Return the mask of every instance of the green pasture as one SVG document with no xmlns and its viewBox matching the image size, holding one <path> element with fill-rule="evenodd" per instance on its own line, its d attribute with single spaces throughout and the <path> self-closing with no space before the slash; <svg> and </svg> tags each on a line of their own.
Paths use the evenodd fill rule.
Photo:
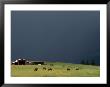
<svg viewBox="0 0 110 87">
<path fill-rule="evenodd" d="M 66 63 L 54 62 L 47 62 L 46 64 L 48 65 L 11 65 L 11 76 L 14 77 L 99 77 L 100 75 L 100 66 L 87 65 L 77 64 Z M 48 71 L 48 68 L 52 68 L 52 71 Z M 39 69 L 36 71 L 33 70 L 37 67 Z M 46 67 L 46 70 L 43 69 L 43 67 Z M 80 69 L 78 70 L 76 70 L 76 67 Z M 68 68 L 71 70 L 67 71 L 67 69 Z"/>
</svg>

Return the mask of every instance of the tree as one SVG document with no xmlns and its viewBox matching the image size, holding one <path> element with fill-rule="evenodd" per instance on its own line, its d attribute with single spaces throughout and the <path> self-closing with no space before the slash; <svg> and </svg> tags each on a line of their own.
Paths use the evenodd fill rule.
<svg viewBox="0 0 110 87">
<path fill-rule="evenodd" d="M 94 58 L 91 62 L 91 65 L 95 65 L 95 61 Z"/>
<path fill-rule="evenodd" d="M 87 59 L 86 61 L 86 65 L 89 65 L 89 61 Z"/>
<path fill-rule="evenodd" d="M 83 60 L 81 60 L 81 64 L 85 64 L 85 61 Z"/>
</svg>

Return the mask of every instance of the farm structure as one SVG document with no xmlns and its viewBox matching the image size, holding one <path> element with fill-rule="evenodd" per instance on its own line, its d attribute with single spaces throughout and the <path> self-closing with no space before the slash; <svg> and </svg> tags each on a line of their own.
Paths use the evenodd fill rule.
<svg viewBox="0 0 110 87">
<path fill-rule="evenodd" d="M 25 59 L 18 59 L 14 61 L 10 64 L 15 65 L 43 65 L 46 64 L 42 61 L 29 61 Z"/>
</svg>

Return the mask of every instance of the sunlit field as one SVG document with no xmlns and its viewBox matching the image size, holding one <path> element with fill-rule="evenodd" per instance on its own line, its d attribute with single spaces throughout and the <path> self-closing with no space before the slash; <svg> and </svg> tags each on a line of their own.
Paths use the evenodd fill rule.
<svg viewBox="0 0 110 87">
<path fill-rule="evenodd" d="M 86 65 L 78 64 L 64 63 L 54 62 L 50 62 L 45 64 L 48 64 L 46 65 L 11 65 L 11 76 L 14 77 L 99 77 L 100 75 L 100 66 Z M 48 70 L 51 68 L 53 70 Z M 36 72 L 35 69 L 35 68 L 37 68 Z"/>
</svg>

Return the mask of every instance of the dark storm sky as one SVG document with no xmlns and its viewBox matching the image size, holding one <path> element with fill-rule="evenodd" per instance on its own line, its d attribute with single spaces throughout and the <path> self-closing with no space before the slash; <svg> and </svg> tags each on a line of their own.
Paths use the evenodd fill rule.
<svg viewBox="0 0 110 87">
<path fill-rule="evenodd" d="M 89 59 L 87 60 L 95 59 L 99 64 L 100 58 L 100 12 L 98 11 L 12 11 L 11 14 L 11 54 L 12 60 L 13 60 L 20 57 L 35 60 L 58 61 L 65 62 L 78 63 L 83 59 Z"/>
</svg>

